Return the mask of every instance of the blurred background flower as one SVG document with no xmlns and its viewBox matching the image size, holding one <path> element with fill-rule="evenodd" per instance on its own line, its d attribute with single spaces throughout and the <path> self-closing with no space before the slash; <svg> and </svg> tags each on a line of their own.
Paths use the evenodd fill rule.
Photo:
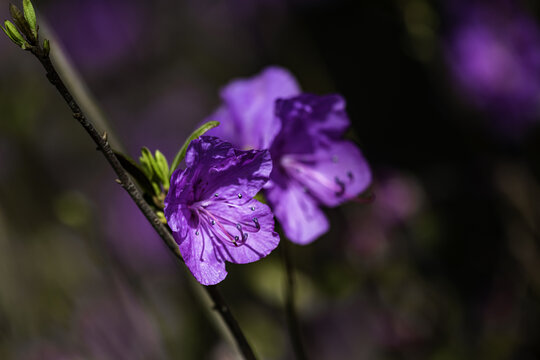
<svg viewBox="0 0 540 360">
<path fill-rule="evenodd" d="M 537 124 L 540 112 L 540 29 L 534 18 L 515 2 L 503 1 L 475 2 L 465 1 L 451 4 L 448 11 L 454 24 L 449 32 L 447 55 L 458 91 L 464 100 L 492 117 L 500 131 L 510 136 L 522 135 L 531 126 Z"/>
</svg>

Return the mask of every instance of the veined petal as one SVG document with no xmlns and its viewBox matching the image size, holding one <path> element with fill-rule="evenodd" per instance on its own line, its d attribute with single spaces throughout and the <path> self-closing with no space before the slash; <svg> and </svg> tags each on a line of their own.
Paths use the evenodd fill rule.
<svg viewBox="0 0 540 360">
<path fill-rule="evenodd" d="M 203 136 L 191 143 L 187 151 L 186 162 L 192 169 L 193 175 L 188 181 L 194 188 L 195 198 L 200 200 L 212 198 L 216 194 L 223 198 L 238 196 L 247 198 L 255 196 L 268 180 L 272 169 L 272 162 L 269 151 L 265 150 L 259 151 L 255 150 L 243 151 L 233 149 L 231 144 L 214 137 Z"/>
<path fill-rule="evenodd" d="M 186 233 L 186 237 L 181 237 L 179 233 L 175 232 L 173 234 L 176 240 L 179 244 L 179 248 L 185 263 L 195 278 L 203 285 L 214 285 L 220 282 L 225 278 L 227 274 L 224 261 L 215 250 L 209 234 L 203 230 L 196 230 L 192 229 Z"/>
<path fill-rule="evenodd" d="M 301 94 L 301 95 L 285 99 L 281 99 L 276 102 L 276 116 L 281 119 L 283 126 L 282 132 L 285 137 L 294 139 L 300 135 L 296 129 L 301 125 L 304 129 L 303 134 L 307 133 L 316 140 L 319 138 L 329 137 L 335 139 L 342 137 L 344 133 L 350 125 L 350 121 L 345 111 L 345 100 L 339 95 L 327 95 L 321 96 L 309 94 Z"/>
<path fill-rule="evenodd" d="M 192 217 L 190 210 L 185 205 L 179 204 L 175 204 L 167 203 L 165 208 L 164 213 L 167 219 L 167 223 L 173 232 L 178 232 L 181 238 L 186 237 L 186 233 L 190 227 L 196 227 L 197 225 Z"/>
<path fill-rule="evenodd" d="M 201 136 L 201 137 L 192 141 L 188 147 L 186 153 L 185 162 L 187 167 L 197 169 L 199 173 L 206 171 L 212 166 L 230 158 L 234 155 L 234 151 L 232 144 L 216 137 L 208 136 Z"/>
<path fill-rule="evenodd" d="M 293 242 L 302 245 L 309 244 L 323 234 L 328 231 L 329 225 L 327 218 L 319 208 L 315 199 L 305 192 L 302 186 L 294 180 L 285 180 L 284 178 L 273 176 L 272 187 L 266 191 L 268 199 L 272 206 L 276 217 L 282 226 L 287 237 Z"/>
<path fill-rule="evenodd" d="M 214 250 L 224 259 L 230 262 L 241 264 L 253 262 L 265 257 L 279 245 L 279 236 L 274 230 L 274 221 L 272 212 L 268 206 L 253 199 L 244 200 L 236 199 L 235 201 L 227 202 L 218 201 L 214 202 L 206 208 L 207 220 L 208 227 L 214 235 L 213 239 Z"/>
<path fill-rule="evenodd" d="M 198 219 L 191 213 L 187 206 L 194 198 L 193 190 L 189 183 L 190 179 L 193 178 L 193 173 L 192 169 L 185 169 L 187 170 L 178 169 L 173 174 L 171 178 L 170 189 L 164 201 L 164 213 L 168 224 L 173 232 L 179 232 L 182 238 L 186 235 L 186 232 L 189 227 L 197 226 Z"/>
<path fill-rule="evenodd" d="M 285 166 L 290 175 L 308 189 L 311 195 L 326 206 L 336 206 L 357 196 L 367 188 L 371 182 L 371 172 L 367 163 L 357 146 L 348 140 L 330 143 L 317 149 L 312 155 L 294 155 L 282 157 L 282 163 L 290 162 Z"/>
<path fill-rule="evenodd" d="M 208 198 L 217 193 L 220 197 L 229 198 L 233 197 L 246 198 L 254 197 L 262 188 L 269 178 L 272 170 L 272 162 L 270 154 L 268 150 L 256 151 L 258 150 L 242 151 L 236 150 L 234 160 L 222 167 L 215 167 L 210 169 L 209 174 L 209 183 L 204 193 L 201 194 L 201 198 Z"/>
</svg>

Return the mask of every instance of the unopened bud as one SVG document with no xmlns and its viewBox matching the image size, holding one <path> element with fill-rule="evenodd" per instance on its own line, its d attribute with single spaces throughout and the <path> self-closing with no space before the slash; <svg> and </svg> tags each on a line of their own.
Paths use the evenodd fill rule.
<svg viewBox="0 0 540 360">
<path fill-rule="evenodd" d="M 14 5 L 10 3 L 9 7 L 12 18 L 15 23 L 17 27 L 26 38 L 34 46 L 36 42 L 36 37 L 30 26 L 29 22 L 25 18 L 22 12 Z"/>
<path fill-rule="evenodd" d="M 5 21 L 4 26 L 6 27 L 2 27 L 3 30 L 10 39 L 17 45 L 21 47 L 24 47 L 25 40 L 19 32 L 15 25 L 9 21 Z"/>
</svg>

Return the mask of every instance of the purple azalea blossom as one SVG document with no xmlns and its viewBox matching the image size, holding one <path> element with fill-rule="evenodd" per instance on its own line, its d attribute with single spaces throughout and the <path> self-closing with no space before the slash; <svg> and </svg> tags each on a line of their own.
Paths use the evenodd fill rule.
<svg viewBox="0 0 540 360">
<path fill-rule="evenodd" d="M 343 140 L 344 133 L 350 124 L 345 111 L 345 102 L 342 97 L 335 95 L 318 96 L 309 94 L 304 94 L 285 100 L 278 100 L 276 104 L 276 116 L 281 120 L 282 129 L 274 140 L 270 150 L 274 164 L 274 169 L 271 175 L 271 185 L 267 190 L 267 196 L 288 237 L 295 242 L 301 244 L 309 243 L 328 230 L 328 222 L 319 205 L 336 206 L 359 195 L 371 183 L 371 172 L 359 149 L 353 142 Z"/>
<path fill-rule="evenodd" d="M 172 176 L 170 189 L 165 200 L 165 215 L 187 266 L 198 281 L 204 285 L 211 285 L 221 282 L 226 276 L 225 261 L 242 264 L 256 261 L 269 254 L 279 244 L 279 236 L 274 230 L 273 215 L 269 207 L 259 202 L 253 198 L 268 180 L 272 169 L 272 163 L 269 151 L 245 151 L 235 150 L 231 144 L 214 137 L 204 136 L 191 142 L 185 158 L 186 170 L 175 170 Z"/>
<path fill-rule="evenodd" d="M 309 244 L 329 229 L 328 221 L 319 206 L 336 206 L 360 194 L 371 183 L 371 172 L 359 150 L 352 142 L 343 140 L 343 136 L 350 123 L 345 111 L 345 102 L 339 95 L 318 96 L 307 94 L 300 95 L 300 89 L 294 77 L 286 70 L 271 66 L 253 78 L 234 81 L 224 88 L 221 93 L 224 103 L 208 120 L 218 120 L 222 125 L 212 131 L 242 148 L 270 149 L 274 166 L 270 181 L 266 188 L 267 197 L 288 238 L 298 244 Z"/>
</svg>

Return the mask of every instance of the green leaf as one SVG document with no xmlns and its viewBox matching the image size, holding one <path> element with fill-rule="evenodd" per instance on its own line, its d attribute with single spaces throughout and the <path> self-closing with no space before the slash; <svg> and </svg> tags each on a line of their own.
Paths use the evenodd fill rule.
<svg viewBox="0 0 540 360">
<path fill-rule="evenodd" d="M 143 170 L 135 161 L 128 156 L 116 151 L 115 150 L 115 154 L 120 162 L 122 166 L 137 182 L 143 191 L 150 194 L 155 193 L 151 182 L 148 178 Z"/>
<path fill-rule="evenodd" d="M 25 41 L 24 39 L 17 29 L 14 24 L 9 21 L 5 21 L 4 25 L 5 27 L 6 28 L 2 27 L 3 30 L 10 39 L 17 45 L 21 47 L 23 47 Z"/>
<path fill-rule="evenodd" d="M 139 159 L 143 169 L 149 179 L 153 179 L 154 175 L 154 168 L 153 164 L 154 160 L 152 155 L 149 149 L 145 147 L 144 146 L 141 150 L 141 156 Z"/>
<path fill-rule="evenodd" d="M 163 181 L 161 181 L 160 170 L 159 166 L 158 166 L 157 162 L 148 148 L 144 147 L 141 150 L 141 154 L 140 161 L 141 165 L 147 176 L 150 180 L 155 194 L 157 195 L 161 194 L 161 188 L 160 186 Z"/>
<path fill-rule="evenodd" d="M 160 178 L 165 189 L 168 190 L 169 184 L 169 168 L 167 160 L 165 156 L 158 150 L 156 150 L 155 153 L 155 158 L 157 166 L 159 170 L 158 174 Z"/>
<path fill-rule="evenodd" d="M 23 34 L 33 45 L 36 39 L 32 30 L 28 22 L 25 18 L 23 13 L 14 5 L 10 3 L 9 8 L 12 18 L 15 24 L 22 34 Z"/>
<path fill-rule="evenodd" d="M 204 124 L 193 132 L 183 145 L 176 155 L 171 165 L 169 174 L 169 178 L 179 165 L 181 161 L 185 158 L 186 152 L 189 145 L 193 140 L 201 136 L 208 131 L 220 125 L 220 123 L 216 121 L 211 121 Z"/>
<path fill-rule="evenodd" d="M 150 152 L 150 164 L 152 168 L 153 178 L 154 181 L 160 181 L 162 177 L 161 174 L 161 169 L 156 159 Z"/>
<path fill-rule="evenodd" d="M 34 8 L 30 0 L 23 0 L 23 5 L 24 17 L 30 26 L 30 27 L 35 38 L 37 38 L 37 27 L 36 16 Z"/>
</svg>

